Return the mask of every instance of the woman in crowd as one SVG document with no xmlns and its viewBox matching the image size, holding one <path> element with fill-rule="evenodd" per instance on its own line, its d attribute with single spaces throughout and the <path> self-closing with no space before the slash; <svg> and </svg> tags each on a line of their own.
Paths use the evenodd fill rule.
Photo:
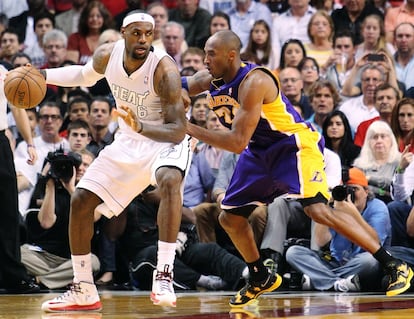
<svg viewBox="0 0 414 319">
<path fill-rule="evenodd" d="M 248 43 L 246 48 L 242 54 L 246 54 L 250 57 L 254 57 L 258 64 L 265 66 L 271 69 L 274 69 L 276 65 L 276 61 L 278 60 L 278 55 L 276 51 L 272 49 L 271 32 L 268 24 L 263 20 L 258 20 L 254 23 L 250 33 Z"/>
<path fill-rule="evenodd" d="M 302 59 L 306 57 L 306 53 L 305 48 L 303 44 L 300 40 L 296 39 L 291 39 L 284 43 L 281 49 L 281 52 L 279 68 L 274 71 L 278 75 L 279 71 L 287 67 L 297 67 Z"/>
<path fill-rule="evenodd" d="M 113 19 L 106 7 L 99 1 L 94 0 L 89 3 L 82 12 L 79 21 L 79 31 L 70 35 L 68 41 L 67 54 L 66 58 L 80 64 L 86 64 L 92 56 L 99 42 L 99 38 L 102 32 L 105 30 L 113 27 Z"/>
<path fill-rule="evenodd" d="M 310 57 L 306 57 L 299 63 L 298 68 L 301 73 L 303 84 L 303 90 L 304 94 L 309 96 L 309 89 L 313 83 L 314 83 L 319 79 L 319 75 L 320 71 L 319 66 L 317 62 L 314 58 Z"/>
<path fill-rule="evenodd" d="M 374 121 L 369 127 L 360 154 L 354 162 L 354 166 L 360 168 L 365 174 L 368 180 L 368 186 L 375 196 L 387 203 L 391 201 L 390 191 L 390 187 L 395 170 L 398 166 L 401 155 L 398 148 L 396 139 L 390 127 L 386 122 L 380 121 Z"/>
<path fill-rule="evenodd" d="M 375 14 L 367 16 L 364 20 L 361 26 L 361 33 L 363 38 L 363 42 L 357 46 L 355 54 L 356 61 L 362 57 L 366 54 L 370 53 L 374 53 L 381 49 L 388 51 L 388 54 L 394 54 L 395 50 L 392 44 L 386 42 L 385 37 L 385 31 L 383 18 Z"/>
<path fill-rule="evenodd" d="M 414 98 L 404 98 L 399 101 L 393 111 L 391 119 L 391 126 L 398 143 L 398 148 L 400 152 L 403 152 L 406 146 L 410 145 L 409 150 L 410 152 L 414 153 Z"/>
<path fill-rule="evenodd" d="M 325 146 L 329 149 L 333 151 L 338 154 L 341 160 L 341 164 L 343 169 L 347 169 L 351 167 L 354 161 L 360 153 L 361 148 L 353 143 L 352 133 L 350 125 L 347 118 L 343 112 L 339 110 L 335 110 L 328 115 L 323 124 L 323 134 L 325 141 Z"/>
<path fill-rule="evenodd" d="M 333 53 L 332 43 L 334 32 L 334 27 L 333 22 L 330 16 L 323 10 L 319 10 L 312 16 L 309 22 L 308 27 L 308 35 L 311 41 L 310 43 L 305 44 L 306 54 L 308 56 L 315 58 L 319 65 L 324 65 Z"/>
</svg>

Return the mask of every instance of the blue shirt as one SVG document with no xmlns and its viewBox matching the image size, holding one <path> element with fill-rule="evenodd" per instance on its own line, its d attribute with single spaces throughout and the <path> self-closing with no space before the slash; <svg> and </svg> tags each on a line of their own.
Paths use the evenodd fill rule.
<svg viewBox="0 0 414 319">
<path fill-rule="evenodd" d="M 385 203 L 378 199 L 375 198 L 369 201 L 368 199 L 366 208 L 362 211 L 362 216 L 367 223 L 374 228 L 378 235 L 378 237 L 382 246 L 386 247 L 390 246 L 391 236 L 391 224 L 388 209 Z M 332 236 L 330 247 L 331 255 L 338 261 L 343 264 L 359 253 L 365 252 L 362 248 L 356 245 L 341 235 L 330 229 Z"/>
</svg>

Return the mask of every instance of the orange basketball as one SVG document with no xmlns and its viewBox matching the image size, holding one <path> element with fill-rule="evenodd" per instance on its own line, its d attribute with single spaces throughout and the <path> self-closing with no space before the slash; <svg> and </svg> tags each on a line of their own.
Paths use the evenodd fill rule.
<svg viewBox="0 0 414 319">
<path fill-rule="evenodd" d="M 25 109 L 37 106 L 43 99 L 46 93 L 46 81 L 42 74 L 35 68 L 29 65 L 26 65 L 9 71 L 6 76 L 4 82 L 4 90 L 7 100 L 16 107 Z"/>
</svg>

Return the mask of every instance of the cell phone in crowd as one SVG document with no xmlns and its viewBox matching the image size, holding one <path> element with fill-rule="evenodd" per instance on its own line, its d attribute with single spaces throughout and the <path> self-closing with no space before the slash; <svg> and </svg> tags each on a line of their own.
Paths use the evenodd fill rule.
<svg viewBox="0 0 414 319">
<path fill-rule="evenodd" d="M 367 61 L 377 62 L 378 61 L 385 61 L 385 56 L 381 54 L 368 54 L 367 57 Z"/>
</svg>

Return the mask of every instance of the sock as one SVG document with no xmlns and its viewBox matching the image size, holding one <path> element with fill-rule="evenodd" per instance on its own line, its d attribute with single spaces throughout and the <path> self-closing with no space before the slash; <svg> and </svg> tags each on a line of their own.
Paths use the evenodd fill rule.
<svg viewBox="0 0 414 319">
<path fill-rule="evenodd" d="M 93 283 L 94 281 L 93 279 L 92 268 L 91 253 L 84 255 L 71 255 L 74 274 L 74 282 L 78 283 L 82 281 L 85 282 Z"/>
<path fill-rule="evenodd" d="M 267 278 L 269 274 L 268 270 L 264 265 L 260 257 L 259 259 L 252 263 L 246 263 L 249 269 L 250 281 L 255 282 L 261 282 L 267 279 Z"/>
<path fill-rule="evenodd" d="M 394 261 L 395 259 L 381 246 L 378 251 L 373 254 L 373 257 L 377 260 L 384 266 L 385 266 L 390 262 Z"/>
<path fill-rule="evenodd" d="M 169 266 L 168 270 L 170 273 L 173 269 L 173 267 L 176 251 L 176 243 L 171 243 L 160 241 L 158 241 L 157 262 L 157 270 L 163 272 L 164 270 L 165 264 Z"/>
</svg>

